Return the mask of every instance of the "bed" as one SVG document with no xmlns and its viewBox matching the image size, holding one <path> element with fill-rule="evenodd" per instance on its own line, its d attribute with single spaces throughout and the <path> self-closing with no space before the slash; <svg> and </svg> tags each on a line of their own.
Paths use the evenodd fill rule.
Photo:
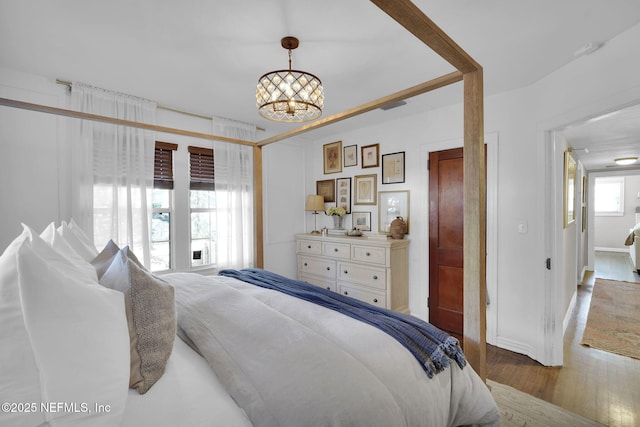
<svg viewBox="0 0 640 427">
<path fill-rule="evenodd" d="M 235 271 L 227 275 L 205 276 L 194 273 L 172 273 L 158 277 L 145 270 L 128 248 L 120 248 L 112 242 L 98 252 L 73 222 L 51 225 L 39 234 L 25 224 L 24 230 L 0 256 L 0 392 L 3 408 L 0 417 L 1 425 L 113 426 L 160 425 L 185 426 L 299 426 L 321 425 L 414 426 L 499 425 L 499 412 L 489 390 L 469 365 L 453 358 L 427 365 L 397 339 L 374 325 L 296 295 L 247 282 Z"/>
</svg>

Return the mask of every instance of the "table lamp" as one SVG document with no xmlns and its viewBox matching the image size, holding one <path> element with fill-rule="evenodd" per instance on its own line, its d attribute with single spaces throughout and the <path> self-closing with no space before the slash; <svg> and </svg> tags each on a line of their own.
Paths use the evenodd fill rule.
<svg viewBox="0 0 640 427">
<path fill-rule="evenodd" d="M 324 197 L 320 195 L 308 195 L 307 197 L 305 211 L 312 211 L 314 216 L 314 229 L 310 234 L 322 234 L 317 229 L 317 217 L 318 211 L 324 211 Z"/>
</svg>

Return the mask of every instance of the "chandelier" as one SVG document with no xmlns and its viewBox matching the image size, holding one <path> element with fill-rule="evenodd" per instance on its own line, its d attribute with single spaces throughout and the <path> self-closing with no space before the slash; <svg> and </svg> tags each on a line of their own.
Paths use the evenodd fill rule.
<svg viewBox="0 0 640 427">
<path fill-rule="evenodd" d="M 291 52 L 299 46 L 298 38 L 288 36 L 281 39 L 281 44 L 283 48 L 288 50 L 289 60 L 289 70 L 282 70 L 272 71 L 261 76 L 258 80 L 256 95 L 258 111 L 260 115 L 267 119 L 282 122 L 302 122 L 312 120 L 321 116 L 324 99 L 323 87 L 319 78 L 312 74 L 304 71 L 295 70 L 291 69 Z"/>
</svg>

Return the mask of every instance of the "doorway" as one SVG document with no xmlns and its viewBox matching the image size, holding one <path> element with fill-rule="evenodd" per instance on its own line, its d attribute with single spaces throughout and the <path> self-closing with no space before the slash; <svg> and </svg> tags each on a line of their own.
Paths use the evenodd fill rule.
<svg viewBox="0 0 640 427">
<path fill-rule="evenodd" d="M 498 193 L 498 164 L 499 140 L 497 132 L 485 133 L 486 178 L 487 182 L 486 191 L 486 219 L 487 223 L 486 234 L 486 282 L 487 286 L 486 337 L 488 343 L 495 344 L 499 338 L 498 317 L 498 301 L 499 303 L 497 276 L 498 269 L 497 256 L 497 249 L 498 241 L 497 237 L 498 221 L 497 201 Z M 431 234 L 429 229 L 432 213 L 429 198 L 431 182 L 429 178 L 430 172 L 429 160 L 431 153 L 458 149 L 462 151 L 463 139 L 453 139 L 436 142 L 423 146 L 422 154 L 423 158 L 422 169 L 423 183 L 425 184 L 422 188 L 424 211 L 428 213 L 429 219 L 425 224 L 425 233 Z M 421 276 L 425 278 L 422 283 L 429 282 L 414 291 L 424 291 L 424 305 L 426 309 L 425 318 L 431 322 L 433 317 L 432 313 L 434 305 L 433 297 L 438 292 L 430 289 L 432 265 L 436 266 L 436 262 L 432 263 L 432 251 L 429 238 L 424 240 L 424 246 L 419 246 L 420 259 L 427 261 L 420 266 Z M 455 330 L 452 335 L 457 337 Z"/>
</svg>

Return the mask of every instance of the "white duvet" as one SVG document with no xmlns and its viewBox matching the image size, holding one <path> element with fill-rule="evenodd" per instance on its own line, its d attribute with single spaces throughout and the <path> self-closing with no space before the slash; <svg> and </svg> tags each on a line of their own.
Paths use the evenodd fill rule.
<svg viewBox="0 0 640 427">
<path fill-rule="evenodd" d="M 209 363 L 228 392 L 256 426 L 418 426 L 499 425 L 500 415 L 489 390 L 469 365 L 461 369 L 454 363 L 444 371 L 429 379 L 412 354 L 391 337 L 376 328 L 336 312 L 276 291 L 265 289 L 230 278 L 181 273 L 162 276 L 175 286 L 179 333 L 192 343 Z"/>
</svg>

